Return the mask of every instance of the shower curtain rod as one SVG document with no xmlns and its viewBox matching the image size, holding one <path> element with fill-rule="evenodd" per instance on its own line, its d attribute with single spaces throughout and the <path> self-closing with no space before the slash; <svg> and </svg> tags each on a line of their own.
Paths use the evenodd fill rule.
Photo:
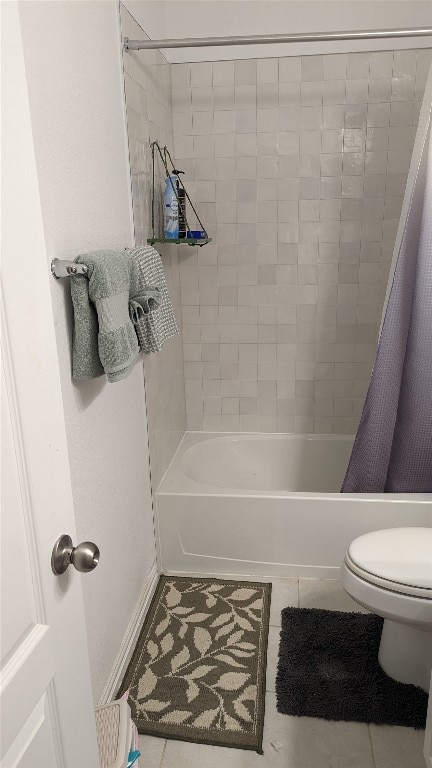
<svg viewBox="0 0 432 768">
<path fill-rule="evenodd" d="M 124 44 L 125 50 L 129 50 L 177 48 L 188 48 L 241 45 L 287 43 L 325 41 L 352 40 L 361 40 L 386 38 L 423 37 L 432 35 L 432 28 L 412 28 L 410 29 L 396 29 L 349 31 L 343 31 L 324 33 L 300 33 L 265 35 L 196 38 L 147 40 L 131 40 L 125 37 Z"/>
</svg>

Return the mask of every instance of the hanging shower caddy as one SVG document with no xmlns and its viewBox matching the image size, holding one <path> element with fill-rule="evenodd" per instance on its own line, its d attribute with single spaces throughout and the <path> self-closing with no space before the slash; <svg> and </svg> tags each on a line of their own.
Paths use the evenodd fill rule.
<svg viewBox="0 0 432 768">
<path fill-rule="evenodd" d="M 203 224 L 200 219 L 196 210 L 180 177 L 178 177 L 178 181 L 184 193 L 184 200 L 187 200 L 197 219 L 201 228 L 200 237 L 195 236 L 188 223 L 185 207 L 183 207 L 183 212 L 186 228 L 186 237 L 170 238 L 163 236 L 158 236 L 155 232 L 155 174 L 156 152 L 158 152 L 168 178 L 172 172 L 168 171 L 168 161 L 173 169 L 176 167 L 166 146 L 160 147 L 158 141 L 151 142 L 152 157 L 152 194 L 151 199 L 152 221 L 152 236 L 146 240 L 151 246 L 155 243 L 166 243 L 187 244 L 192 246 L 197 245 L 201 247 L 211 241 Z M 181 206 L 178 191 L 173 183 L 173 190 L 180 210 Z"/>
</svg>

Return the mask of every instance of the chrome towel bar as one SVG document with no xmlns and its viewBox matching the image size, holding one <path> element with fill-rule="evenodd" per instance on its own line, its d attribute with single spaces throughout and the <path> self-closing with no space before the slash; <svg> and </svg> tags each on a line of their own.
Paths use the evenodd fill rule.
<svg viewBox="0 0 432 768">
<path fill-rule="evenodd" d="M 62 260 L 55 258 L 51 261 L 51 271 L 52 275 L 56 280 L 61 278 L 79 274 L 86 275 L 88 271 L 88 269 L 86 265 L 67 260 Z"/>
</svg>

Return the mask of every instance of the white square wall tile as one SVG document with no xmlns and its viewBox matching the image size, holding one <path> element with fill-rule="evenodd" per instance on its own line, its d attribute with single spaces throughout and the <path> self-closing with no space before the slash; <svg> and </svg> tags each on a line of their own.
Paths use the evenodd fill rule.
<svg viewBox="0 0 432 768">
<path fill-rule="evenodd" d="M 235 130 L 235 112 L 232 110 L 215 110 L 213 117 L 213 134 L 224 134 L 233 133 Z"/>
<path fill-rule="evenodd" d="M 235 85 L 252 85 L 257 83 L 257 63 L 255 59 L 245 59 L 243 60 L 236 60 L 234 66 Z"/>
<path fill-rule="evenodd" d="M 324 80 L 346 79 L 347 65 L 347 54 L 343 53 L 344 54 L 332 54 L 323 56 L 324 64 Z"/>
<path fill-rule="evenodd" d="M 192 112 L 192 131 L 193 135 L 210 135 L 213 131 L 214 125 L 213 116 L 212 112 L 206 111 L 200 112 Z"/>
<path fill-rule="evenodd" d="M 276 83 L 259 83 L 257 86 L 257 106 L 264 109 L 271 108 L 277 108 L 279 101 L 278 85 L 276 81 Z"/>
<path fill-rule="evenodd" d="M 401 101 L 404 102 L 414 100 L 415 80 L 412 75 L 404 75 L 402 76 L 396 76 L 392 78 L 391 93 L 391 101 Z"/>
<path fill-rule="evenodd" d="M 192 113 L 175 113 L 173 117 L 174 129 L 176 136 L 192 136 Z"/>
<path fill-rule="evenodd" d="M 357 79 L 355 80 L 346 80 L 346 103 L 349 104 L 366 104 L 368 100 L 368 79 Z"/>
<path fill-rule="evenodd" d="M 324 75 L 323 60 L 323 56 L 319 55 L 313 55 L 309 56 L 301 56 L 301 81 L 316 81 L 323 80 Z"/>
<path fill-rule="evenodd" d="M 278 83 L 278 68 L 279 63 L 277 58 L 270 58 L 268 59 L 259 59 L 257 62 L 257 83 Z"/>
<path fill-rule="evenodd" d="M 192 97 L 192 109 L 195 111 L 212 111 L 213 107 L 213 89 L 209 86 L 204 86 L 200 87 L 192 87 L 191 91 Z"/>
<path fill-rule="evenodd" d="M 323 83 L 320 81 L 309 81 L 301 83 L 300 96 L 301 105 L 310 106 L 321 105 L 323 101 Z"/>
<path fill-rule="evenodd" d="M 300 112 L 300 127 L 305 130 L 320 130 L 323 125 L 323 108 L 320 106 L 302 106 Z"/>
<path fill-rule="evenodd" d="M 257 112 L 256 125 L 257 131 L 263 133 L 275 133 L 278 129 L 279 117 L 279 113 L 277 108 L 258 108 Z"/>
<path fill-rule="evenodd" d="M 322 125 L 323 129 L 339 129 L 344 127 L 345 119 L 345 109 L 343 105 L 323 105 Z"/>
<path fill-rule="evenodd" d="M 191 83 L 192 87 L 197 87 L 212 86 L 212 62 L 200 62 L 190 64 L 191 78 Z"/>
<path fill-rule="evenodd" d="M 417 49 L 412 50 L 395 50 L 393 60 L 393 76 L 408 75 L 415 75 L 417 66 Z"/>
<path fill-rule="evenodd" d="M 213 87 L 222 86 L 234 86 L 234 61 L 220 61 L 213 63 Z"/>
<path fill-rule="evenodd" d="M 391 77 L 393 72 L 393 51 L 379 51 L 370 53 L 370 78 L 376 78 Z"/>
<path fill-rule="evenodd" d="M 361 104 L 351 104 L 346 106 L 345 113 L 345 128 L 365 128 L 367 123 L 367 103 Z"/>
<path fill-rule="evenodd" d="M 170 69 L 171 75 L 171 85 L 173 89 L 178 88 L 183 88 L 190 87 L 191 83 L 191 66 L 188 62 L 183 64 L 175 64 L 171 65 Z"/>
<path fill-rule="evenodd" d="M 294 131 L 287 131 L 283 132 L 278 132 L 278 149 L 280 155 L 295 155 L 299 154 L 299 134 Z"/>
<path fill-rule="evenodd" d="M 185 88 L 177 88 L 173 89 L 172 96 L 172 106 L 173 112 L 187 112 L 191 110 L 191 87 Z"/>
<path fill-rule="evenodd" d="M 280 108 L 284 107 L 297 106 L 300 104 L 300 82 L 279 82 L 279 106 Z"/>
<path fill-rule="evenodd" d="M 357 53 L 347 53 L 347 78 L 350 79 L 369 78 L 369 65 L 370 53 L 365 52 Z"/>
<path fill-rule="evenodd" d="M 402 102 L 396 101 L 392 101 L 390 108 L 389 122 L 391 126 L 408 125 L 412 125 L 414 120 L 414 105 L 412 101 Z"/>
<path fill-rule="evenodd" d="M 345 87 L 345 80 L 326 80 L 323 84 L 323 105 L 339 105 L 344 104 L 346 100 Z"/>
<path fill-rule="evenodd" d="M 236 109 L 256 109 L 256 85 L 239 85 L 235 84 L 235 103 Z"/>
<path fill-rule="evenodd" d="M 294 131 L 299 129 L 300 121 L 300 111 L 299 107 L 280 107 L 278 112 L 279 118 L 279 130 L 283 131 L 286 130 L 290 131 Z"/>
<path fill-rule="evenodd" d="M 227 86 L 213 86 L 213 101 L 215 110 L 230 110 L 234 109 L 235 103 L 235 92 L 234 85 Z"/>
<path fill-rule="evenodd" d="M 369 87 L 368 100 L 372 103 L 383 103 L 390 101 L 392 81 L 392 77 L 382 77 L 378 78 L 371 78 L 369 81 Z"/>
<path fill-rule="evenodd" d="M 301 62 L 299 57 L 285 57 L 279 59 L 279 83 L 292 82 L 300 82 L 301 78 Z"/>
<path fill-rule="evenodd" d="M 367 118 L 367 125 L 370 127 L 387 127 L 390 123 L 390 103 L 389 100 L 387 102 L 368 105 Z M 392 105 L 392 107 L 396 109 L 398 105 Z M 391 123 L 395 125 L 400 123 L 394 122 Z"/>
</svg>

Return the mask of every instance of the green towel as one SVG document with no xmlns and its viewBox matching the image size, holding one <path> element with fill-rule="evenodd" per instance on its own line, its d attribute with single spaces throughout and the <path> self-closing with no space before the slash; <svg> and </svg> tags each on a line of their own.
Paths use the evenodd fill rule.
<svg viewBox="0 0 432 768">
<path fill-rule="evenodd" d="M 138 341 L 129 313 L 129 299 L 131 288 L 137 283 L 136 267 L 129 253 L 106 250 L 78 256 L 75 261 L 86 265 L 88 269 L 87 275 L 71 275 L 71 291 L 74 310 L 74 329 L 72 359 L 72 374 L 74 379 L 83 380 L 91 379 L 101 376 L 105 372 L 109 382 L 116 382 L 127 376 L 139 352 Z"/>
</svg>

